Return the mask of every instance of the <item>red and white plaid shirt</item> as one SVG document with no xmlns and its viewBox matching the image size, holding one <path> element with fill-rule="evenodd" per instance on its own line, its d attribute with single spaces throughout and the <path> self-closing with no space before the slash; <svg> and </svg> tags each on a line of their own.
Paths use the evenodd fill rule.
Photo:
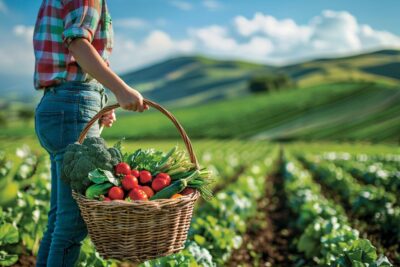
<svg viewBox="0 0 400 267">
<path fill-rule="evenodd" d="M 113 32 L 111 20 L 105 0 L 43 0 L 42 4 L 40 8 L 35 26 L 33 41 L 35 57 L 35 65 L 34 84 L 37 89 L 56 85 L 66 81 L 87 81 L 92 79 L 88 74 L 84 72 L 68 50 L 68 46 L 71 41 L 76 38 L 84 38 L 89 41 L 105 61 L 108 65 L 108 58 L 112 50 L 113 38 Z"/>
</svg>

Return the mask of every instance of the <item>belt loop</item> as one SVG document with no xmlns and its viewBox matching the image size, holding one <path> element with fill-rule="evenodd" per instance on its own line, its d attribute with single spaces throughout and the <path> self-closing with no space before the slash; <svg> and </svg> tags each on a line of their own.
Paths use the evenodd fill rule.
<svg viewBox="0 0 400 267">
<path fill-rule="evenodd" d="M 107 104 L 108 100 L 108 95 L 107 95 L 103 86 L 101 86 L 99 92 L 101 96 L 101 108 L 105 108 L 103 107 Z"/>
</svg>

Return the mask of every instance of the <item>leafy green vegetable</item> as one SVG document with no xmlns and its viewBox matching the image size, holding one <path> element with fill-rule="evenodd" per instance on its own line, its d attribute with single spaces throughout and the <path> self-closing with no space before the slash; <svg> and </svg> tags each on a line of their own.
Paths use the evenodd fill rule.
<svg viewBox="0 0 400 267">
<path fill-rule="evenodd" d="M 7 252 L 0 250 L 0 266 L 10 266 L 14 264 L 18 261 L 18 255 L 12 254 L 8 254 Z"/>
<path fill-rule="evenodd" d="M 3 249 L 5 245 L 14 244 L 18 242 L 19 240 L 19 234 L 18 230 L 15 226 L 10 223 L 0 222 L 0 266 L 10 266 L 17 262 L 18 260 L 18 255 L 12 254 L 7 251 Z"/>
<path fill-rule="evenodd" d="M 92 170 L 94 171 L 89 172 L 88 177 L 92 182 L 96 184 L 100 184 L 105 182 L 109 182 L 117 186 L 121 185 L 120 184 L 120 180 L 115 177 L 111 171 L 110 173 L 110 171 L 97 168 L 98 169 Z"/>
<path fill-rule="evenodd" d="M 17 228 L 10 223 L 5 223 L 0 225 L 0 246 L 7 244 L 12 244 L 18 242 L 19 238 L 19 233 Z"/>
<path fill-rule="evenodd" d="M 101 168 L 105 170 L 112 171 L 114 166 L 122 160 L 120 152 L 115 148 L 107 148 L 105 141 L 99 137 L 89 137 L 84 140 L 83 144 L 69 144 L 64 155 L 62 173 L 61 178 L 67 183 L 76 191 L 83 194 L 88 186 L 90 185 L 91 181 L 88 177 L 89 173 L 97 168 Z"/>
<path fill-rule="evenodd" d="M 86 189 L 85 196 L 90 199 L 94 199 L 100 197 L 98 196 L 103 195 L 108 192 L 109 188 L 110 188 L 115 185 L 111 184 L 113 183 L 106 182 L 105 183 L 99 184 L 94 184 L 90 186 Z"/>
<path fill-rule="evenodd" d="M 145 150 L 141 149 L 137 149 L 133 154 L 129 155 L 128 160 L 128 162 L 132 169 L 146 170 L 150 171 L 153 176 L 156 172 L 160 161 L 161 162 L 163 158 L 163 154 L 161 151 L 157 151 L 153 149 L 149 149 Z"/>
<path fill-rule="evenodd" d="M 358 239 L 360 240 L 355 240 L 344 254 L 336 261 L 335 266 L 345 267 L 360 266 L 368 266 L 375 267 L 382 266 L 380 267 L 387 266 L 393 266 L 385 256 L 378 258 L 376 251 L 376 248 L 372 245 L 370 241 L 366 239 Z"/>
</svg>

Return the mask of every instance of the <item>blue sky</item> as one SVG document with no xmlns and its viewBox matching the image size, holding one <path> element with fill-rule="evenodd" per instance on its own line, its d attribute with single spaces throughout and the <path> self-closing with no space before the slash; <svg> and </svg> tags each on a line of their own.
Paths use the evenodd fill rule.
<svg viewBox="0 0 400 267">
<path fill-rule="evenodd" d="M 189 54 L 202 54 L 219 58 L 235 58 L 269 64 L 284 64 L 324 56 L 335 56 L 385 48 L 400 48 L 400 21 L 398 13 L 400 9 L 400 0 L 384 0 L 380 1 L 370 0 L 337 0 L 333 1 L 323 0 L 283 0 L 277 1 L 245 0 L 198 0 L 194 1 L 180 0 L 107 0 L 113 21 L 115 33 L 115 47 L 110 66 L 120 73 L 139 68 L 170 57 Z M 42 1 L 38 0 L 0 0 L 0 74 L 31 79 L 34 59 L 31 44 L 31 38 L 37 11 Z"/>
</svg>

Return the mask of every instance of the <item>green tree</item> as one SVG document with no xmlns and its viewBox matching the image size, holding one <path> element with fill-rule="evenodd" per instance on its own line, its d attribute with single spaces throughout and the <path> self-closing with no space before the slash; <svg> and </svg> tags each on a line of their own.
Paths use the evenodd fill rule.
<svg viewBox="0 0 400 267">
<path fill-rule="evenodd" d="M 293 82 L 289 76 L 285 74 L 277 74 L 275 75 L 271 75 L 257 76 L 250 79 L 249 82 L 248 89 L 249 87 L 250 92 L 254 93 L 267 92 L 276 91 L 287 88 L 292 87 L 294 83 Z"/>
<path fill-rule="evenodd" d="M 33 109 L 29 108 L 23 108 L 18 111 L 18 117 L 23 120 L 27 122 L 28 122 L 34 117 L 34 113 Z"/>
</svg>

